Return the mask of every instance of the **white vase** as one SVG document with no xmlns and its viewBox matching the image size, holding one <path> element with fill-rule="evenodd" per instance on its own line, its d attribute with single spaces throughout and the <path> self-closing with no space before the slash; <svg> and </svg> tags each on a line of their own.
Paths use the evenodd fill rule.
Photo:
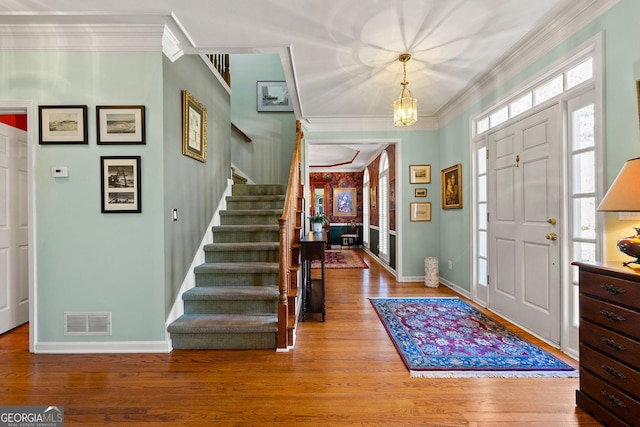
<svg viewBox="0 0 640 427">
<path fill-rule="evenodd" d="M 312 222 L 312 231 L 315 233 L 321 233 L 323 230 L 323 223 L 318 222 L 314 222 L 313 224 Z"/>
</svg>

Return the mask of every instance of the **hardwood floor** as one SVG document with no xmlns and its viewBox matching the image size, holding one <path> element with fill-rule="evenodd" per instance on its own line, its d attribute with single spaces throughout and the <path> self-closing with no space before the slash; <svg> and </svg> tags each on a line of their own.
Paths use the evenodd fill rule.
<svg viewBox="0 0 640 427">
<path fill-rule="evenodd" d="M 299 327 L 296 348 L 288 354 L 262 350 L 232 351 L 175 351 L 170 354 L 64 355 L 36 355 L 28 353 L 28 325 L 22 326 L 0 337 L 0 405 L 64 405 L 66 425 L 184 425 L 259 426 L 280 424 L 329 426 L 352 425 L 400 426 L 599 426 L 595 419 L 575 407 L 575 391 L 578 387 L 578 378 L 517 379 L 412 379 L 368 301 L 369 296 L 449 296 L 455 294 L 446 287 L 425 288 L 423 283 L 396 283 L 388 272 L 365 256 L 372 268 L 365 270 L 327 270 L 327 318 L 325 324 L 311 314 Z M 517 329 L 512 328 L 575 367 L 577 362 Z"/>
</svg>

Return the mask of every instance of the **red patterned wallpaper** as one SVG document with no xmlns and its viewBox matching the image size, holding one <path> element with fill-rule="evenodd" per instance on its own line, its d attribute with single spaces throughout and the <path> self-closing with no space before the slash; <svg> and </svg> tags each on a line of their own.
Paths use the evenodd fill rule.
<svg viewBox="0 0 640 427">
<path fill-rule="evenodd" d="M 363 172 L 323 173 L 309 173 L 309 179 L 310 183 L 323 183 L 328 184 L 328 192 L 325 204 L 329 219 L 331 223 L 346 223 L 353 220 L 359 223 L 362 222 L 362 196 Z M 356 188 L 356 217 L 338 216 L 333 216 L 333 196 L 334 190 L 340 188 Z"/>
</svg>

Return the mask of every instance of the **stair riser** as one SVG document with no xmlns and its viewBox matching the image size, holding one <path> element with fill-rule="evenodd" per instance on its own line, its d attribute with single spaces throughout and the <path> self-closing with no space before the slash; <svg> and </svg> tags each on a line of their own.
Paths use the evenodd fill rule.
<svg viewBox="0 0 640 427">
<path fill-rule="evenodd" d="M 175 333 L 171 333 L 171 338 L 174 349 L 274 349 L 277 345 L 277 332 L 253 333 L 240 333 L 235 332 L 231 333 L 195 333 L 189 334 Z"/>
<path fill-rule="evenodd" d="M 279 250 L 265 250 L 263 251 L 209 251 L 205 252 L 205 262 L 209 263 L 232 262 L 279 262 Z"/>
<path fill-rule="evenodd" d="M 235 231 L 217 230 L 214 226 L 213 233 L 213 241 L 220 243 L 245 242 L 279 242 L 279 231 Z"/>
<path fill-rule="evenodd" d="M 277 313 L 278 300 L 235 300 L 201 301 L 184 301 L 184 306 L 185 314 L 208 314 L 212 313 L 219 314 L 254 314 L 259 313 L 261 314 L 268 313 L 274 314 Z"/>
<path fill-rule="evenodd" d="M 267 225 L 278 224 L 278 220 L 281 216 L 281 214 L 272 215 L 262 214 L 250 215 L 220 215 L 220 224 L 223 225 L 258 225 L 256 224 Z"/>
<path fill-rule="evenodd" d="M 278 286 L 278 273 L 226 273 L 222 272 L 214 273 L 203 273 L 195 272 L 196 286 Z"/>
<path fill-rule="evenodd" d="M 257 196 L 262 195 L 282 195 L 286 194 L 286 187 L 281 185 L 232 185 L 232 196 L 242 196 L 253 195 Z"/>
<path fill-rule="evenodd" d="M 233 201 L 227 201 L 227 210 L 249 210 L 256 209 L 254 210 L 269 209 L 282 209 L 284 202 L 280 200 L 262 200 L 257 199 L 253 200 Z"/>
</svg>

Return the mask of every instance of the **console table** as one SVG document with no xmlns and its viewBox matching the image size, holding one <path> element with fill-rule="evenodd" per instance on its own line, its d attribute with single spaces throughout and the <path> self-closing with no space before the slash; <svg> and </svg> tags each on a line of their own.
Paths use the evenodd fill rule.
<svg viewBox="0 0 640 427">
<path fill-rule="evenodd" d="M 574 262 L 579 268 L 579 294 L 580 316 L 579 338 L 580 342 L 580 388 L 576 393 L 577 406 L 590 413 L 598 420 L 611 427 L 637 425 L 640 414 L 640 267 L 624 267 L 621 262 L 608 262 L 590 263 Z"/>
<path fill-rule="evenodd" d="M 324 233 L 308 233 L 300 241 L 301 249 L 301 261 L 303 268 L 303 284 L 302 321 L 304 321 L 307 313 L 321 313 L 323 323 L 325 320 L 326 311 L 325 302 L 325 243 L 328 236 Z M 312 278 L 311 273 L 311 264 L 312 260 L 319 260 L 321 264 L 321 279 L 316 279 Z"/>
</svg>

